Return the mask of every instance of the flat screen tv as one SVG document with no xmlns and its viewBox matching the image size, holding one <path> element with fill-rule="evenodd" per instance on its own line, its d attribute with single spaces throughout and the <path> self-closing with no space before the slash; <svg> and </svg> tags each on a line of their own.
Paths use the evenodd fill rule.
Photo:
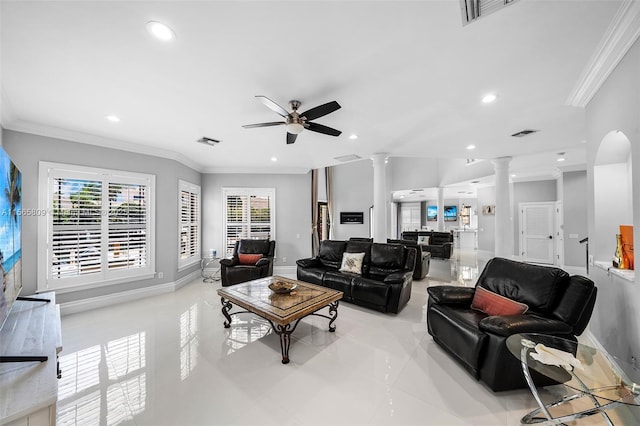
<svg viewBox="0 0 640 426">
<path fill-rule="evenodd" d="M 0 329 L 4 323 L 10 311 L 22 288 L 21 236 L 22 222 L 22 203 L 21 199 L 22 187 L 22 177 L 21 173 L 5 151 L 0 146 L 0 278 L 2 282 L 2 290 L 0 296 Z"/>
<path fill-rule="evenodd" d="M 457 206 L 453 205 L 455 206 L 445 206 L 444 209 L 444 220 L 447 221 L 457 221 Z"/>
<path fill-rule="evenodd" d="M 436 221 L 437 219 L 437 206 L 436 206 L 431 205 L 427 206 L 427 221 Z"/>
</svg>

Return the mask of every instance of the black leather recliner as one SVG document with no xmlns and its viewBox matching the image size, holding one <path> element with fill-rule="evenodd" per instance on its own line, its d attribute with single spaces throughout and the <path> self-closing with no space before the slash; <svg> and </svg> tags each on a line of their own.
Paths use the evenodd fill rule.
<svg viewBox="0 0 640 426">
<path fill-rule="evenodd" d="M 411 240 L 407 240 L 387 239 L 387 243 L 394 244 L 399 244 L 416 249 L 416 261 L 413 276 L 413 280 L 420 280 L 424 278 L 429 272 L 431 256 L 431 253 L 427 251 L 423 251 L 422 246 L 415 241 Z"/>
<path fill-rule="evenodd" d="M 476 284 L 495 293 L 525 304 L 530 308 L 523 315 L 491 316 L 470 308 L 476 288 L 447 285 L 427 288 L 429 296 L 427 311 L 428 332 L 437 343 L 477 379 L 484 381 L 494 392 L 527 387 L 519 360 L 510 353 L 504 341 L 510 336 L 519 333 L 541 333 L 573 340 L 584 331 L 592 314 L 598 290 L 590 279 L 576 275 L 572 276 L 558 268 L 533 265 L 501 258 L 493 258 L 487 263 Z M 558 383 L 534 372 L 534 381 L 537 386 L 545 386 Z"/>
<path fill-rule="evenodd" d="M 263 240 L 241 239 L 236 242 L 232 258 L 224 259 L 220 260 L 220 271 L 222 283 L 224 287 L 256 279 L 273 275 L 273 266 L 276 241 L 270 240 Z M 264 256 L 254 264 L 250 265 L 240 263 L 239 254 L 261 254 Z"/>
</svg>

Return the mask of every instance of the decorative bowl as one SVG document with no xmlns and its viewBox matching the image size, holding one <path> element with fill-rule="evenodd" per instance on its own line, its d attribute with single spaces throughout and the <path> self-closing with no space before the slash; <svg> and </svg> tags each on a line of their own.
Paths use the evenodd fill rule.
<svg viewBox="0 0 640 426">
<path fill-rule="evenodd" d="M 268 286 L 270 290 L 277 294 L 287 294 L 289 293 L 297 287 L 297 284 L 279 281 L 277 281 L 272 283 Z"/>
</svg>

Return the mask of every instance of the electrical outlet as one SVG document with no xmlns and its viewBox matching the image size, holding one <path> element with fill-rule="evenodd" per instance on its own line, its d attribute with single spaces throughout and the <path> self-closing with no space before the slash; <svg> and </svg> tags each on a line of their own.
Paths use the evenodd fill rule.
<svg viewBox="0 0 640 426">
<path fill-rule="evenodd" d="M 157 276 L 158 276 L 159 279 L 162 279 L 164 276 L 163 272 L 158 272 Z"/>
<path fill-rule="evenodd" d="M 594 259 L 593 255 L 589 255 L 588 258 L 589 265 L 592 266 L 594 265 Z"/>
<path fill-rule="evenodd" d="M 282 260 L 283 263 L 286 263 L 287 262 L 287 258 L 285 257 L 283 257 Z"/>
</svg>

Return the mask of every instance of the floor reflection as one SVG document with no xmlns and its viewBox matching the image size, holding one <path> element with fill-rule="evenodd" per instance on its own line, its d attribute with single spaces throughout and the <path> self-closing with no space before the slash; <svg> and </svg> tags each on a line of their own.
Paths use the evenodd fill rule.
<svg viewBox="0 0 640 426">
<path fill-rule="evenodd" d="M 476 251 L 466 251 L 456 249 L 450 259 L 431 258 L 429 272 L 427 275 L 427 279 L 445 283 L 456 283 L 462 286 L 474 286 L 479 275 L 487 261 L 477 257 Z"/>
</svg>

